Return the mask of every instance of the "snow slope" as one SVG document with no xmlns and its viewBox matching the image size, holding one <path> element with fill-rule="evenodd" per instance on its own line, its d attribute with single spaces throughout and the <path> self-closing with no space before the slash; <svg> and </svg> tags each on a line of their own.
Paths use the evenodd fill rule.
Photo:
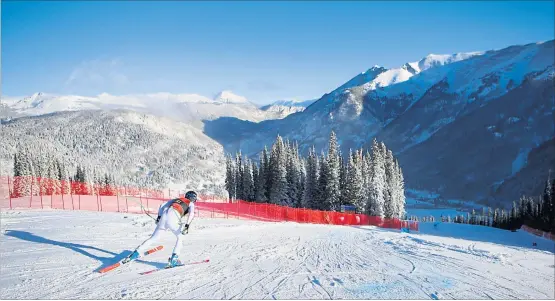
<svg viewBox="0 0 555 301">
<path fill-rule="evenodd" d="M 526 233 L 514 233 L 491 228 L 449 224 L 442 224 L 435 230 L 431 224 L 422 226 L 422 233 L 402 233 L 382 229 L 287 223 L 269 223 L 229 219 L 196 219 L 184 243 L 185 261 L 189 263 L 210 257 L 210 263 L 192 265 L 144 276 L 137 273 L 164 266 L 170 254 L 173 237 L 168 233 L 161 236 L 166 248 L 129 266 L 106 274 L 92 272 L 123 257 L 150 235 L 155 225 L 147 216 L 115 213 L 75 211 L 10 211 L 1 211 L 0 278 L 0 298 L 5 299 L 233 299 L 539 299 L 554 299 L 553 242 L 534 237 Z M 539 243 L 536 249 L 531 248 L 532 241 Z"/>
</svg>

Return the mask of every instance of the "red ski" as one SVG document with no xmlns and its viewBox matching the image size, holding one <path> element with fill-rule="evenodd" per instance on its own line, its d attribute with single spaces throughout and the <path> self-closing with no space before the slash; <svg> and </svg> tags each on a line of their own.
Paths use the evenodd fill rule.
<svg viewBox="0 0 555 301">
<path fill-rule="evenodd" d="M 123 265 L 122 261 L 119 261 L 119 262 L 99 270 L 98 272 L 101 273 L 105 273 L 110 271 Z M 144 252 L 144 256 L 151 254 L 155 252 L 163 249 L 163 247 L 161 244 L 160 246 L 153 248 Z"/>
<path fill-rule="evenodd" d="M 156 269 L 151 270 L 139 273 L 142 275 L 145 275 L 153 273 L 158 271 L 170 269 L 184 266 L 189 265 L 205 263 L 209 263 L 209 259 L 205 259 L 205 260 L 194 262 L 186 263 L 178 265 L 171 267 L 167 267 Z"/>
</svg>

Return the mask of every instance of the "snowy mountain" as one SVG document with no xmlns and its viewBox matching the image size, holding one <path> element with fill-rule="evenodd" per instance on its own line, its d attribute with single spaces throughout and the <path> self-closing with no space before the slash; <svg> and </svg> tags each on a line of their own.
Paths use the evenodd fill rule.
<svg viewBox="0 0 555 301">
<path fill-rule="evenodd" d="M 310 105 L 316 101 L 314 100 L 303 101 L 297 100 L 279 100 L 268 105 L 262 106 L 260 109 L 269 113 L 275 113 L 274 118 L 270 119 L 281 119 L 295 113 L 304 111 Z"/>
<path fill-rule="evenodd" d="M 236 95 L 229 91 L 222 91 L 213 99 L 196 94 L 181 94 L 159 93 L 115 96 L 105 93 L 92 97 L 73 95 L 56 95 L 44 93 L 36 93 L 30 96 L 18 99 L 12 98 L 2 99 L 2 103 L 6 105 L 12 113 L 21 116 L 35 116 L 63 111 L 100 110 L 125 109 L 165 117 L 169 117 L 179 120 L 192 120 L 215 119 L 221 117 L 234 117 L 245 120 L 258 121 L 272 118 L 274 114 L 269 114 L 261 110 L 241 96 Z"/>
<path fill-rule="evenodd" d="M 367 147 L 373 137 L 383 141 L 398 155 L 408 188 L 438 192 L 445 199 L 488 200 L 505 204 L 520 196 L 514 195 L 491 199 L 491 191 L 495 183 L 514 176 L 518 161 L 529 152 L 554 136 L 553 117 L 554 41 L 513 46 L 498 50 L 449 55 L 430 55 L 414 63 L 408 63 L 399 68 L 390 70 L 376 66 L 350 80 L 335 90 L 325 95 L 301 113 L 291 115 L 281 120 L 269 120 L 255 124 L 225 119 L 206 122 L 205 133 L 218 141 L 230 152 L 234 152 L 240 147 L 243 153 L 256 157 L 264 145 L 271 145 L 278 133 L 286 138 L 298 140 L 304 153 L 313 145 L 318 149 L 325 147 L 331 130 L 336 132 L 344 155 L 351 148 Z M 240 132 L 222 134 L 224 129 L 241 128 Z M 527 190 L 531 194 L 537 191 Z"/>
<path fill-rule="evenodd" d="M 215 96 L 214 101 L 219 102 L 226 103 L 230 103 L 247 104 L 248 102 L 246 98 L 235 94 L 231 91 L 225 90 L 219 93 Z"/>
</svg>

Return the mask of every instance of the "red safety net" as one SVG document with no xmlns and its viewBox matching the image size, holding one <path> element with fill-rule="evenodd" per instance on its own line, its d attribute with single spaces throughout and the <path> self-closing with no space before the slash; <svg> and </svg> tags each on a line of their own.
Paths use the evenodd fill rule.
<svg viewBox="0 0 555 301">
<path fill-rule="evenodd" d="M 167 191 L 126 186 L 91 184 L 72 181 L 64 181 L 26 176 L 18 177 L 0 177 L 0 196 L 2 208 L 49 208 L 71 210 L 80 210 L 137 213 L 147 212 L 156 214 L 162 204 L 172 198 L 180 196 L 178 191 L 167 190 Z M 381 217 L 358 214 L 295 208 L 265 203 L 249 202 L 240 200 L 231 202 L 222 197 L 204 195 L 200 195 L 196 205 L 196 215 L 200 217 L 243 218 L 264 221 L 362 226 L 374 226 L 395 229 L 407 228 L 414 231 L 418 231 L 418 221 L 406 221 L 395 218 L 388 219 Z"/>
</svg>

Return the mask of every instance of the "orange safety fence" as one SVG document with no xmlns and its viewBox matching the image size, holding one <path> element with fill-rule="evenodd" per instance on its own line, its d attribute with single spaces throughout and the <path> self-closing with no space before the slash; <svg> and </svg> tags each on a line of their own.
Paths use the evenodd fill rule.
<svg viewBox="0 0 555 301">
<path fill-rule="evenodd" d="M 21 177 L 13 177 L 1 176 L 0 181 L 0 208 L 44 208 L 114 212 L 141 213 L 145 211 L 155 215 L 162 204 L 172 198 L 180 196 L 181 191 L 147 189 L 127 186 L 94 185 L 71 181 L 61 181 L 27 176 Z M 406 228 L 418 232 L 418 222 L 401 220 L 396 218 L 387 219 L 382 217 L 370 216 L 363 214 L 346 213 L 287 207 L 274 204 L 250 202 L 239 200 L 230 203 L 225 197 L 209 195 L 199 195 L 199 200 L 195 204 L 195 215 L 199 217 L 216 218 L 243 218 L 255 220 L 279 222 L 284 221 L 303 223 L 364 226 L 369 225 L 385 228 L 398 229 Z"/>
<path fill-rule="evenodd" d="M 548 232 L 546 232 L 523 225 L 521 228 L 523 230 L 527 232 L 535 235 L 541 237 L 554 241 L 555 241 L 555 234 Z"/>
</svg>

